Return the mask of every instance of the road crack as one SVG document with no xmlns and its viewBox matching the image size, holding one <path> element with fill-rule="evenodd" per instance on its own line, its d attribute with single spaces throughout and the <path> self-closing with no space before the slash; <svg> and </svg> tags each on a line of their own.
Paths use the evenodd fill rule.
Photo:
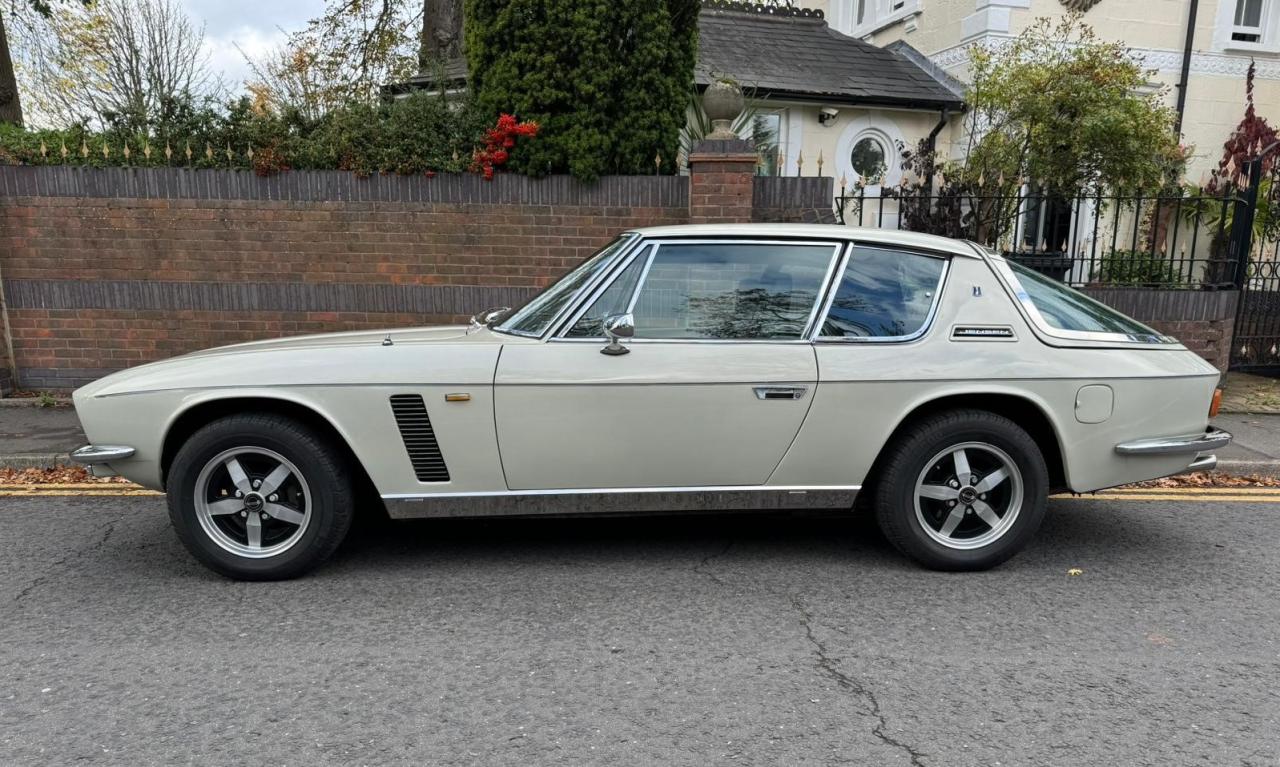
<svg viewBox="0 0 1280 767">
<path fill-rule="evenodd" d="M 709 567 L 712 562 L 720 557 L 724 556 L 731 548 L 735 542 L 731 539 L 726 542 L 723 548 L 706 556 L 696 565 L 691 570 L 696 573 L 705 576 L 717 584 L 723 586 L 729 587 L 730 583 L 724 580 L 714 573 Z"/>
<path fill-rule="evenodd" d="M 22 601 L 32 592 L 48 581 L 54 570 L 102 549 L 113 535 L 116 526 L 124 517 L 126 513 L 121 513 L 94 531 L 99 533 L 89 544 L 72 551 L 51 563 L 49 571 L 33 578 L 14 596 L 12 602 L 16 604 Z"/>
<path fill-rule="evenodd" d="M 793 608 L 800 617 L 800 623 L 817 659 L 816 667 L 836 682 L 839 687 L 865 700 L 867 712 L 877 721 L 871 732 L 880 741 L 907 754 L 913 767 L 925 767 L 924 761 L 925 754 L 917 750 L 909 744 L 894 737 L 887 732 L 888 724 L 880 703 L 874 691 L 868 686 L 841 671 L 836 662 L 829 655 L 825 644 L 818 639 L 813 629 L 813 616 L 798 595 L 792 595 L 790 599 Z"/>
</svg>

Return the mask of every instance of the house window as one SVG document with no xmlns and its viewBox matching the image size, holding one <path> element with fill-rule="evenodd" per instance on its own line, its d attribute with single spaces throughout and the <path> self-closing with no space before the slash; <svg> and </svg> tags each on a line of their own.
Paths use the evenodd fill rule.
<svg viewBox="0 0 1280 767">
<path fill-rule="evenodd" d="M 750 137 L 753 141 L 758 158 L 757 171 L 759 175 L 775 176 L 781 175 L 780 156 L 782 146 L 783 116 L 781 112 L 758 112 L 752 116 L 750 123 Z"/>
<path fill-rule="evenodd" d="M 859 139 L 855 144 L 851 152 L 850 161 L 852 167 L 864 183 L 881 180 L 887 168 L 886 160 L 887 156 L 887 149 L 878 136 L 868 135 Z"/>
<path fill-rule="evenodd" d="M 848 10 L 844 11 L 849 17 L 847 22 L 838 26 L 855 36 L 869 35 L 880 29 L 920 11 L 921 0 L 847 0 L 844 9 L 852 9 L 852 14 Z"/>
<path fill-rule="evenodd" d="M 1238 42 L 1261 43 L 1263 38 L 1264 0 L 1235 0 L 1235 9 L 1231 34 L 1231 39 Z"/>
</svg>

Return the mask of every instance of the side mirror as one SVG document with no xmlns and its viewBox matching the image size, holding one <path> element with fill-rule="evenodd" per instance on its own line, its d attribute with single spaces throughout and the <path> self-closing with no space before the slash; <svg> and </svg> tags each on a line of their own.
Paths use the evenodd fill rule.
<svg viewBox="0 0 1280 767">
<path fill-rule="evenodd" d="M 610 315 L 603 320 L 603 328 L 605 333 L 610 340 L 609 344 L 600 351 L 604 354 L 614 356 L 626 354 L 631 351 L 620 343 L 620 339 L 629 339 L 634 337 L 635 328 L 634 323 L 634 316 L 630 313 Z"/>
<path fill-rule="evenodd" d="M 510 307 L 497 307 L 484 310 L 470 317 L 470 325 L 473 330 L 483 326 L 486 326 L 500 317 L 505 313 L 510 311 Z"/>
</svg>

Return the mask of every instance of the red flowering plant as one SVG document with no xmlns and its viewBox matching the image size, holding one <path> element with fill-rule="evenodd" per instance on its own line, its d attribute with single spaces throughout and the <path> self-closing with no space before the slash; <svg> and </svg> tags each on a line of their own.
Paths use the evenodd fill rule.
<svg viewBox="0 0 1280 767">
<path fill-rule="evenodd" d="M 471 167 L 472 172 L 482 173 L 486 180 L 492 180 L 496 167 L 503 165 L 508 161 L 511 151 L 516 145 L 517 138 L 529 138 L 537 135 L 540 126 L 535 121 L 519 121 L 513 116 L 505 113 L 500 115 L 495 126 L 486 130 L 484 146 L 475 150 Z"/>
</svg>

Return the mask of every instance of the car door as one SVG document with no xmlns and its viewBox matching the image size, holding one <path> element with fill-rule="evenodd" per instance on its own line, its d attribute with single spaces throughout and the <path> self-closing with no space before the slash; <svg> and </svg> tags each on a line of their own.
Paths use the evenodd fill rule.
<svg viewBox="0 0 1280 767">
<path fill-rule="evenodd" d="M 495 377 L 495 416 L 506 484 L 513 490 L 547 489 L 731 487 L 764 484 L 778 465 L 805 418 L 817 379 L 815 353 L 807 338 L 840 247 L 836 242 L 667 241 L 645 243 L 563 321 L 555 335 L 544 343 L 504 346 Z M 603 354 L 602 318 L 630 310 L 636 330 L 625 355 Z"/>
</svg>

